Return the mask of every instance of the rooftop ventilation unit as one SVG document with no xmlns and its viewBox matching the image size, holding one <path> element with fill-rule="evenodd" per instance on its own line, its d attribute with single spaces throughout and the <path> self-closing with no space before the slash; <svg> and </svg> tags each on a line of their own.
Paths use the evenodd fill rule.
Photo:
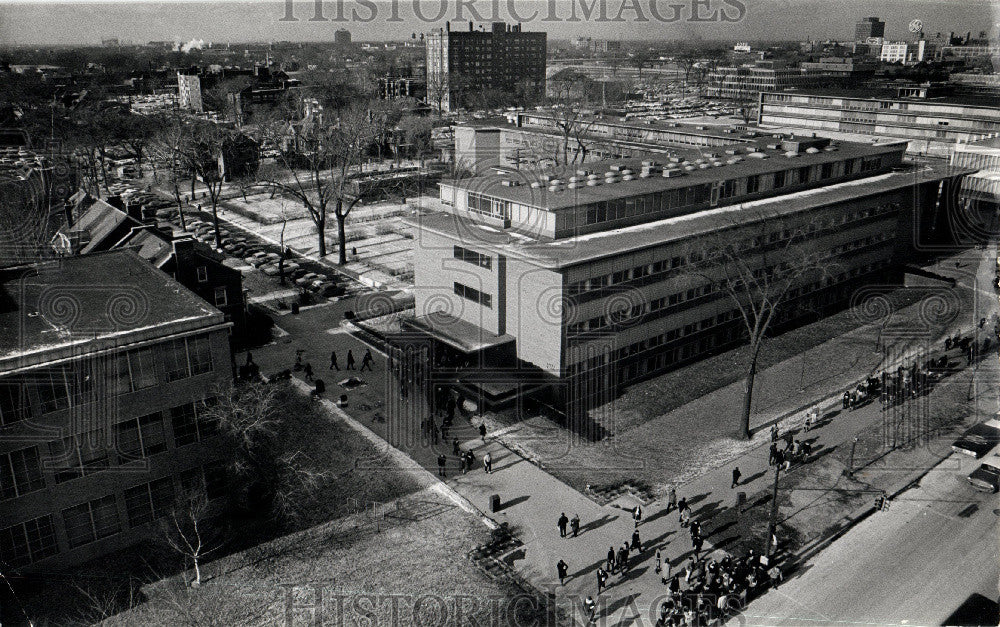
<svg viewBox="0 0 1000 627">
<path fill-rule="evenodd" d="M 585 169 L 578 169 L 576 172 L 577 175 L 582 177 L 590 175 L 590 171 Z"/>
<path fill-rule="evenodd" d="M 780 144 L 772 143 L 766 145 L 767 148 L 772 150 L 776 150 L 780 149 Z"/>
<path fill-rule="evenodd" d="M 622 176 L 622 181 L 630 181 L 634 180 L 634 177 L 630 174 L 626 174 Z"/>
<path fill-rule="evenodd" d="M 592 179 L 587 181 L 586 185 L 592 187 L 600 185 L 599 181 L 595 179 Z"/>
<path fill-rule="evenodd" d="M 711 167 L 711 165 L 706 163 L 703 163 L 698 166 L 699 169 L 707 169 Z"/>
<path fill-rule="evenodd" d="M 825 146 L 824 150 L 829 152 L 838 150 L 840 149 L 836 146 L 831 145 L 826 147 Z"/>
<path fill-rule="evenodd" d="M 619 172 L 625 167 L 619 164 L 614 164 L 610 166 L 609 165 L 609 169 L 615 172 Z"/>
<path fill-rule="evenodd" d="M 685 171 L 692 171 L 698 169 L 693 165 L 687 165 L 683 167 Z"/>
<path fill-rule="evenodd" d="M 517 187 L 521 185 L 520 181 L 514 180 L 506 180 L 506 179 L 501 181 L 501 184 L 506 187 Z"/>
<path fill-rule="evenodd" d="M 727 149 L 726 151 L 725 149 L 725 154 L 730 155 L 736 155 L 738 151 L 735 149 Z"/>
<path fill-rule="evenodd" d="M 747 155 L 747 156 L 751 158 L 762 159 L 767 159 L 768 157 L 765 153 L 761 152 L 752 152 Z"/>
<path fill-rule="evenodd" d="M 576 189 L 580 187 L 580 183 L 576 182 L 570 182 L 567 187 L 570 189 Z"/>
<path fill-rule="evenodd" d="M 670 178 L 682 176 L 684 175 L 684 171 L 677 169 L 667 169 L 663 171 L 662 176 L 665 178 Z"/>
<path fill-rule="evenodd" d="M 816 154 L 820 152 L 820 149 L 819 149 L 815 147 L 808 147 L 805 152 L 809 154 Z"/>
<path fill-rule="evenodd" d="M 793 151 L 788 151 L 783 154 L 787 158 L 794 158 L 800 156 L 801 156 L 799 152 Z"/>
<path fill-rule="evenodd" d="M 532 182 L 529 186 L 533 189 L 538 189 L 542 187 L 542 184 L 539 182 Z"/>
</svg>

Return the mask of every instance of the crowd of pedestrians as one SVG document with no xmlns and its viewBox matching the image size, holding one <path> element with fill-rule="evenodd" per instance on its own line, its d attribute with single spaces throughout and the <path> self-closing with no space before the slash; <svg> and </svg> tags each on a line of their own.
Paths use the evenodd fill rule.
<svg viewBox="0 0 1000 627">
<path fill-rule="evenodd" d="M 763 559 L 752 550 L 740 559 L 727 555 L 718 560 L 701 558 L 695 553 L 676 574 L 670 575 L 668 564 L 662 577 L 662 582 L 667 588 L 667 596 L 658 609 L 657 627 L 692 627 L 696 625 L 710 625 L 713 621 L 741 611 L 746 607 L 747 603 L 770 587 L 776 587 L 783 579 L 780 568 Z"/>
</svg>

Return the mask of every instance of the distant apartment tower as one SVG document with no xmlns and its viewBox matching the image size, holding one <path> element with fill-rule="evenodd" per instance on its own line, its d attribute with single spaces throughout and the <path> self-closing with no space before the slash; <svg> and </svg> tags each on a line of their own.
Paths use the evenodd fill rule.
<svg viewBox="0 0 1000 627">
<path fill-rule="evenodd" d="M 13 332 L 0 334 L 0 556 L 5 575 L 62 570 L 133 544 L 158 532 L 157 523 L 187 491 L 206 489 L 210 499 L 225 494 L 224 449 L 212 423 L 206 421 L 202 408 L 232 380 L 233 362 L 229 338 L 230 326 L 221 313 L 128 249 L 5 269 L 0 274 L 0 296 L 11 305 L 0 310 L 0 326 Z"/>
<path fill-rule="evenodd" d="M 180 107 L 197 112 L 203 112 L 203 107 L 200 78 L 198 75 L 190 75 L 178 73 L 178 97 Z"/>
<path fill-rule="evenodd" d="M 864 42 L 870 38 L 880 38 L 884 37 L 885 27 L 885 22 L 876 17 L 865 17 L 856 24 L 855 37 L 855 42 Z"/>
<path fill-rule="evenodd" d="M 426 37 L 427 79 L 428 102 L 432 105 L 448 112 L 468 105 L 474 97 L 489 89 L 530 97 L 544 95 L 547 42 L 546 32 L 522 32 L 520 25 L 509 25 L 502 22 L 493 22 L 490 30 L 475 30 L 473 23 L 469 22 L 469 31 L 452 31 L 449 24 Z"/>
<path fill-rule="evenodd" d="M 343 29 L 338 29 L 334 35 L 334 43 L 339 44 L 345 44 L 343 45 L 351 44 L 352 38 L 350 31 Z"/>
</svg>

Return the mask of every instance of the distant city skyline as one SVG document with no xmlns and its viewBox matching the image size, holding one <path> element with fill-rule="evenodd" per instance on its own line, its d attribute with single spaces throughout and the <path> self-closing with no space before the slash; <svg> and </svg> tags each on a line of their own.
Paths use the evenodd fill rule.
<svg viewBox="0 0 1000 627">
<path fill-rule="evenodd" d="M 830 3 L 816 0 L 702 0 L 699 17 L 716 15 L 714 20 L 698 21 L 691 19 L 695 1 L 688 0 L 680 10 L 672 8 L 679 0 L 595 0 L 541 0 L 324 0 L 322 20 L 315 20 L 315 2 L 249 2 L 245 0 L 194 2 L 175 0 L 144 2 L 120 0 L 108 2 L 0 2 L 0 44 L 9 45 L 100 44 L 102 40 L 115 38 L 140 44 L 150 41 L 189 41 L 197 38 L 215 44 L 276 41 L 333 41 L 335 31 L 346 27 L 356 41 L 400 40 L 441 27 L 450 19 L 453 28 L 466 29 L 468 20 L 491 21 L 496 6 L 499 21 L 517 22 L 516 16 L 536 18 L 522 20 L 525 30 L 548 32 L 551 40 L 585 36 L 629 40 L 737 40 L 764 41 L 821 39 L 852 40 L 858 19 L 874 15 L 886 21 L 886 38 L 893 40 L 913 38 L 906 26 L 914 19 L 921 20 L 928 38 L 936 33 L 993 31 L 1000 19 L 997 3 L 982 1 L 840 0 L 832 12 Z"/>
</svg>

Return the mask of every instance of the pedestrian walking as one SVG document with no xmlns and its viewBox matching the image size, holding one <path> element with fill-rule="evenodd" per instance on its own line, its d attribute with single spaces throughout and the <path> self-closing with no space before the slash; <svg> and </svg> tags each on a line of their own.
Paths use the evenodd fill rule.
<svg viewBox="0 0 1000 627">
<path fill-rule="evenodd" d="M 636 505 L 632 513 L 635 525 L 637 528 L 641 522 L 642 514 L 642 510 L 640 505 Z"/>
<path fill-rule="evenodd" d="M 605 588 L 609 575 L 604 569 L 599 567 L 597 571 L 597 593 L 599 596 Z"/>
<path fill-rule="evenodd" d="M 557 565 L 557 572 L 561 585 L 565 584 L 565 580 L 568 575 L 568 566 L 564 560 L 560 559 Z"/>
<path fill-rule="evenodd" d="M 460 444 L 458 439 L 454 437 L 453 442 L 453 454 L 457 456 L 461 455 L 460 454 Z"/>
<path fill-rule="evenodd" d="M 677 496 L 675 487 L 671 485 L 668 495 L 667 507 L 665 513 L 669 514 L 671 510 L 677 508 Z"/>
<path fill-rule="evenodd" d="M 447 460 L 445 454 L 439 455 L 437 460 L 439 473 L 439 476 L 444 477 L 446 476 L 446 464 Z"/>
<path fill-rule="evenodd" d="M 569 520 L 565 514 L 562 512 L 557 522 L 557 524 L 561 537 L 566 537 L 567 533 L 567 527 Z"/>
<path fill-rule="evenodd" d="M 588 614 L 588 621 L 593 622 L 595 615 L 596 607 L 596 603 L 592 597 L 588 595 L 583 603 Z"/>
<path fill-rule="evenodd" d="M 330 364 L 329 369 L 339 371 L 340 369 L 338 363 L 337 355 L 336 350 L 332 350 L 330 358 Z"/>
<path fill-rule="evenodd" d="M 304 367 L 304 373 L 306 381 L 313 381 L 313 369 L 310 363 L 307 362 Z"/>
<path fill-rule="evenodd" d="M 699 555 L 702 549 L 704 543 L 704 539 L 698 535 L 697 537 L 693 538 L 692 542 L 695 555 Z"/>
<path fill-rule="evenodd" d="M 692 538 L 700 536 L 701 527 L 699 522 L 695 520 L 690 522 L 690 534 Z"/>
<path fill-rule="evenodd" d="M 629 549 L 630 551 L 634 550 L 637 552 L 641 553 L 641 544 L 640 537 L 638 529 L 635 529 L 633 532 Z"/>
<path fill-rule="evenodd" d="M 372 354 L 370 349 L 367 349 L 362 359 L 362 363 L 359 371 L 364 371 L 366 368 L 370 371 L 374 370 L 372 368 L 373 359 Z"/>
<path fill-rule="evenodd" d="M 770 431 L 770 436 L 771 442 L 775 442 L 778 440 L 779 432 L 777 424 L 772 424 Z"/>
<path fill-rule="evenodd" d="M 577 537 L 579 532 L 580 526 L 580 519 L 578 514 L 574 514 L 570 521 L 570 526 L 572 533 L 572 537 Z"/>
<path fill-rule="evenodd" d="M 741 476 L 741 472 L 738 466 L 733 468 L 732 473 L 732 480 L 731 489 L 737 487 L 739 484 Z"/>
<path fill-rule="evenodd" d="M 618 552 L 617 557 L 617 568 L 621 575 L 623 575 L 627 572 L 628 566 L 628 546 L 626 542 L 625 546 L 621 547 Z"/>
<path fill-rule="evenodd" d="M 845 391 L 842 400 L 842 409 L 846 410 L 850 408 L 851 402 L 851 395 L 850 391 Z"/>
<path fill-rule="evenodd" d="M 346 370 L 355 370 L 355 359 L 352 350 L 349 349 L 347 353 L 347 359 Z"/>
<path fill-rule="evenodd" d="M 661 553 L 660 549 L 657 549 L 655 555 L 655 562 L 654 571 L 657 575 L 661 573 Z"/>
<path fill-rule="evenodd" d="M 433 420 L 433 418 L 429 418 L 428 421 L 429 425 L 429 429 L 431 433 L 433 445 L 438 445 L 439 433 L 438 428 L 436 424 Z"/>
<path fill-rule="evenodd" d="M 483 461 L 484 470 L 487 474 L 491 474 L 492 470 L 492 459 L 491 455 L 488 451 L 484 456 Z"/>
<path fill-rule="evenodd" d="M 687 505 L 686 497 L 682 497 L 678 504 L 678 509 L 680 516 L 680 521 L 683 521 L 684 514 L 688 508 L 688 503 Z"/>
</svg>

